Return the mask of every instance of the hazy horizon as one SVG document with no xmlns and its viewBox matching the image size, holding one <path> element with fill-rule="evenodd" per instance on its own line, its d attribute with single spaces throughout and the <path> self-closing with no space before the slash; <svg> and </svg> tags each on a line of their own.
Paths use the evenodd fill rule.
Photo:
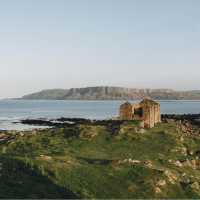
<svg viewBox="0 0 200 200">
<path fill-rule="evenodd" d="M 167 1 L 153 0 L 126 0 L 122 1 L 114 0 L 45 0 L 0 0 L 0 24 L 1 28 L 0 35 L 0 81 L 1 89 L 0 98 L 7 98 L 18 97 L 45 89 L 58 88 L 68 89 L 69 88 L 99 86 L 116 86 L 134 88 L 167 88 L 177 90 L 200 90 L 200 55 L 200 25 L 199 21 L 200 17 L 200 0 L 171 0 Z"/>
</svg>

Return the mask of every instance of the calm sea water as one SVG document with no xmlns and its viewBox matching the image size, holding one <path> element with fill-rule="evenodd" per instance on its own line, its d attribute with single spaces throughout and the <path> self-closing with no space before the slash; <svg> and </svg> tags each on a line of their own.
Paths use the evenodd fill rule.
<svg viewBox="0 0 200 200">
<path fill-rule="evenodd" d="M 10 100 L 2 100 L 0 103 L 0 130 L 8 130 L 12 129 L 17 130 L 31 128 L 30 126 L 26 126 L 18 124 L 11 123 L 21 120 L 19 119 L 32 118 L 48 118 L 71 117 L 77 117 L 95 119 L 105 119 L 113 117 L 118 115 L 118 111 L 120 104 L 125 101 L 63 101 L 47 100 L 49 101 L 43 100 Z M 200 101 L 160 101 L 161 107 L 161 113 L 173 114 L 196 113 L 200 113 Z"/>
</svg>

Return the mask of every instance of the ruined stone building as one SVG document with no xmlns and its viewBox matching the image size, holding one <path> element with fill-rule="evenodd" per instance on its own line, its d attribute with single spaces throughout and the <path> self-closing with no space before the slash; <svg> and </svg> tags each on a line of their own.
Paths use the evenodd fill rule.
<svg viewBox="0 0 200 200">
<path fill-rule="evenodd" d="M 120 119 L 123 120 L 140 120 L 144 122 L 144 127 L 149 128 L 151 128 L 155 126 L 155 124 L 159 123 L 161 121 L 160 108 L 160 104 L 152 100 L 148 99 L 144 99 L 144 100 L 137 104 L 132 104 L 128 102 L 125 103 L 120 106 Z"/>
</svg>

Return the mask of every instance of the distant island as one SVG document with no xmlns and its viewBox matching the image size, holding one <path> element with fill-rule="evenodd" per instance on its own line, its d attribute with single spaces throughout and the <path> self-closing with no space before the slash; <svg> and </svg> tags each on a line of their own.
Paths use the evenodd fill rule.
<svg viewBox="0 0 200 200">
<path fill-rule="evenodd" d="M 116 87 L 101 86 L 97 87 L 74 88 L 68 89 L 54 89 L 42 90 L 42 91 L 26 95 L 19 99 L 34 100 L 134 100 L 146 98 L 150 98 L 160 100 L 200 100 L 200 90 L 182 91 L 177 91 L 170 89 L 140 89 L 132 88 Z"/>
</svg>

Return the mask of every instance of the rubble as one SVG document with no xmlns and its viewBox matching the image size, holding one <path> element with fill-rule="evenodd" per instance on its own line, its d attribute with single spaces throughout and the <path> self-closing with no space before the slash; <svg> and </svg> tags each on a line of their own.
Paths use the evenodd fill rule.
<svg viewBox="0 0 200 200">
<path fill-rule="evenodd" d="M 124 163 L 133 164 L 138 164 L 142 162 L 138 160 L 135 160 L 130 158 L 128 159 L 120 160 L 119 159 L 118 164 L 126 164 Z"/>
</svg>

